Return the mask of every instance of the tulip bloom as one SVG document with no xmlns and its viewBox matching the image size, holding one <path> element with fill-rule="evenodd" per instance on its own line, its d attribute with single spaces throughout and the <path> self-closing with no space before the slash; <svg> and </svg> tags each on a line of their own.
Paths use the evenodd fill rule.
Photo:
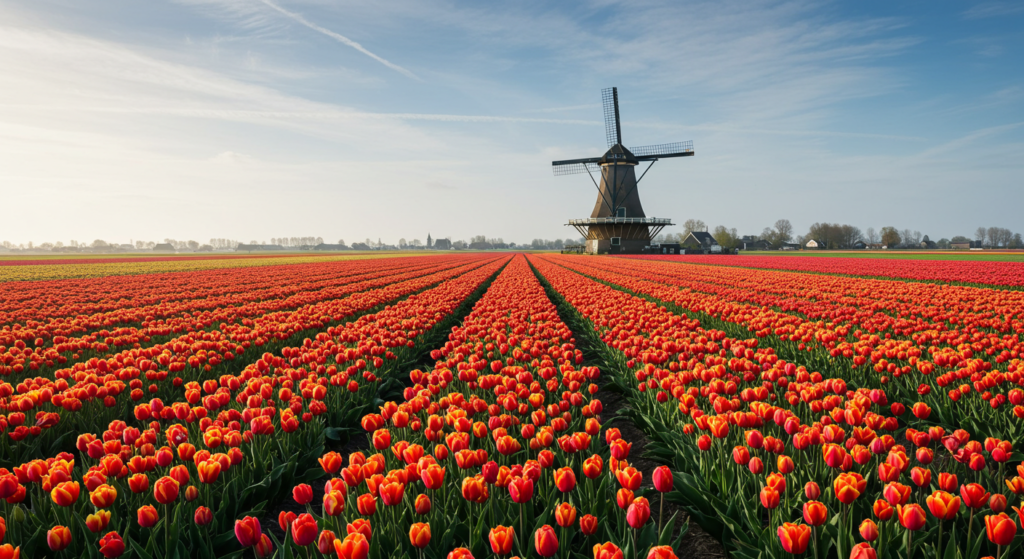
<svg viewBox="0 0 1024 559">
<path fill-rule="evenodd" d="M 376 512 L 376 498 L 370 493 L 360 495 L 357 499 L 357 509 L 360 515 L 365 516 L 373 516 Z M 332 492 L 332 496 L 336 493 L 340 494 L 340 492 Z"/>
<path fill-rule="evenodd" d="M 90 493 L 90 501 L 95 507 L 101 509 L 110 507 L 115 501 L 117 496 L 117 492 L 115 488 L 106 484 L 98 485 L 95 490 Z"/>
<path fill-rule="evenodd" d="M 807 525 L 795 524 L 786 522 L 778 528 L 777 533 L 783 548 L 786 552 L 796 555 L 805 552 L 808 545 L 811 534 L 811 527 Z"/>
<path fill-rule="evenodd" d="M 559 526 L 564 528 L 573 525 L 576 520 L 577 512 L 574 506 L 569 503 L 560 503 L 555 510 L 555 517 Z"/>
<path fill-rule="evenodd" d="M 979 509 L 987 504 L 990 496 L 980 484 L 973 483 L 960 486 L 960 494 L 964 505 L 973 509 Z"/>
<path fill-rule="evenodd" d="M 348 534 L 343 540 L 339 539 L 334 539 L 334 546 L 339 559 L 367 559 L 369 552 L 369 543 L 366 537 L 361 533 L 357 533 Z"/>
<path fill-rule="evenodd" d="M 595 516 L 587 514 L 580 518 L 580 531 L 586 536 L 592 535 L 597 532 L 598 524 L 598 520 Z"/>
<path fill-rule="evenodd" d="M 632 528 L 639 529 L 647 522 L 651 514 L 650 508 L 647 499 L 643 497 L 635 498 L 627 510 L 627 521 Z"/>
<path fill-rule="evenodd" d="M 460 548 L 455 549 L 448 554 L 447 559 L 474 559 L 474 558 L 470 550 L 465 548 Z"/>
<path fill-rule="evenodd" d="M 154 497 L 158 503 L 166 505 L 178 499 L 180 485 L 178 481 L 170 477 L 166 476 L 159 479 L 154 485 Z"/>
<path fill-rule="evenodd" d="M 850 555 L 850 559 L 877 559 L 876 551 L 867 542 L 861 542 L 853 547 Z"/>
<path fill-rule="evenodd" d="M 325 472 L 329 475 L 336 474 L 341 469 L 343 458 L 337 452 L 331 451 L 326 454 L 322 457 L 318 459 L 320 464 Z"/>
<path fill-rule="evenodd" d="M 839 501 L 847 505 L 851 504 L 859 497 L 866 487 L 866 482 L 859 474 L 849 473 L 838 474 L 833 484 L 835 494 Z"/>
<path fill-rule="evenodd" d="M 576 480 L 574 472 L 570 467 L 564 467 L 554 471 L 554 477 L 556 486 L 561 492 L 565 493 L 573 490 L 576 485 Z"/>
<path fill-rule="evenodd" d="M 1001 513 L 1006 510 L 1007 504 L 1007 500 L 1005 496 L 1001 494 L 993 494 L 990 498 L 989 503 L 989 507 L 993 512 L 997 513 Z"/>
<path fill-rule="evenodd" d="M 357 519 L 346 525 L 346 533 L 350 535 L 357 533 L 362 534 L 369 542 L 372 538 L 372 526 L 368 520 L 364 519 Z"/>
<path fill-rule="evenodd" d="M 438 490 L 443 484 L 445 473 L 445 469 L 435 464 L 432 464 L 420 470 L 420 476 L 426 488 L 430 490 Z"/>
<path fill-rule="evenodd" d="M 123 554 L 125 547 L 123 540 L 116 532 L 109 532 L 99 540 L 98 544 L 100 553 L 109 559 L 116 558 Z"/>
<path fill-rule="evenodd" d="M 926 514 L 921 506 L 914 504 L 897 506 L 897 515 L 902 526 L 906 529 L 912 531 L 917 531 L 924 527 L 926 520 Z"/>
<path fill-rule="evenodd" d="M 821 526 L 828 520 L 828 509 L 824 504 L 817 501 L 809 501 L 803 504 L 803 517 L 805 522 L 811 526 Z"/>
<path fill-rule="evenodd" d="M 894 482 L 889 482 L 883 489 L 883 495 L 885 498 L 891 505 L 896 506 L 906 503 L 910 496 L 912 489 L 908 486 Z"/>
<path fill-rule="evenodd" d="M 320 553 L 324 555 L 330 555 L 334 550 L 334 541 L 336 540 L 336 536 L 333 531 L 325 529 L 321 531 L 317 540 L 317 548 Z"/>
<path fill-rule="evenodd" d="M 66 527 L 57 525 L 50 529 L 47 533 L 47 543 L 50 549 L 55 552 L 61 551 L 70 545 L 72 538 L 71 530 Z"/>
<path fill-rule="evenodd" d="M 534 490 L 534 483 L 531 479 L 523 477 L 513 477 L 507 486 L 512 500 L 518 504 L 523 504 L 528 502 L 532 499 Z"/>
<path fill-rule="evenodd" d="M 804 489 L 805 495 L 807 499 L 812 500 L 817 500 L 820 496 L 820 488 L 816 482 L 810 481 L 805 484 Z"/>
<path fill-rule="evenodd" d="M 990 541 L 998 546 L 1005 546 L 1010 544 L 1013 540 L 1016 534 L 1016 524 L 1009 516 L 1004 513 L 1000 513 L 997 515 L 989 515 L 984 518 L 987 536 Z"/>
<path fill-rule="evenodd" d="M 497 555 L 506 555 L 510 554 L 515 540 L 515 536 L 513 527 L 498 526 L 491 529 L 489 533 L 488 539 L 493 553 Z"/>
<path fill-rule="evenodd" d="M 931 514 L 941 521 L 944 520 L 950 520 L 956 517 L 961 505 L 961 498 L 953 496 L 952 494 L 942 491 L 936 491 L 925 500 Z"/>
<path fill-rule="evenodd" d="M 416 497 L 414 504 L 415 513 L 419 515 L 424 515 L 430 512 L 432 505 L 430 498 L 425 494 L 421 494 Z"/>
<path fill-rule="evenodd" d="M 773 509 L 779 506 L 780 498 L 778 491 L 771 487 L 765 486 L 760 493 L 760 501 L 763 506 L 768 509 Z"/>
<path fill-rule="evenodd" d="M 593 555 L 594 559 L 623 559 L 623 553 L 619 547 L 610 542 L 607 542 L 602 544 L 595 544 L 593 547 Z"/>
<path fill-rule="evenodd" d="M 418 549 L 423 549 L 428 545 L 431 539 L 431 534 L 430 525 L 425 523 L 415 523 L 410 527 L 409 536 L 411 545 Z"/>
<path fill-rule="evenodd" d="M 313 490 L 308 484 L 299 484 L 293 488 L 292 495 L 296 503 L 300 505 L 307 505 L 313 500 Z"/>
<path fill-rule="evenodd" d="M 259 542 L 262 532 L 259 520 L 256 518 L 247 516 L 240 520 L 236 520 L 234 531 L 237 539 L 242 547 L 250 547 L 255 545 Z"/>
<path fill-rule="evenodd" d="M 111 516 L 111 512 L 104 510 L 99 510 L 94 513 L 88 515 L 85 522 L 88 529 L 93 533 L 98 533 L 105 529 L 109 523 Z M 3 530 L 0 530 L 0 542 L 3 538 Z"/>
<path fill-rule="evenodd" d="M 291 524 L 291 532 L 293 541 L 300 546 L 307 546 L 313 542 L 317 537 L 319 528 L 316 521 L 313 516 L 307 513 L 303 513 L 296 518 Z"/>
<path fill-rule="evenodd" d="M 205 526 L 209 524 L 213 521 L 213 516 L 212 511 L 208 508 L 204 506 L 201 506 L 196 509 L 194 516 L 194 521 L 197 526 Z"/>
<path fill-rule="evenodd" d="M 151 528 L 159 521 L 159 515 L 155 507 L 151 505 L 144 505 L 137 510 L 137 519 L 140 526 L 144 528 Z"/>
<path fill-rule="evenodd" d="M 257 558 L 262 559 L 270 557 L 273 552 L 273 546 L 271 541 L 267 534 L 262 534 L 259 542 L 254 547 L 254 552 Z"/>
<path fill-rule="evenodd" d="M 647 559 L 678 559 L 674 552 L 670 546 L 656 546 L 651 548 L 647 556 Z"/>
<path fill-rule="evenodd" d="M 51 489 L 51 498 L 53 502 L 59 506 L 64 507 L 72 506 L 78 499 L 80 494 L 80 486 L 79 482 L 61 482 Z"/>
<path fill-rule="evenodd" d="M 879 535 L 879 530 L 875 522 L 870 519 L 866 519 L 859 525 L 859 533 L 863 539 L 869 542 L 875 541 Z"/>
<path fill-rule="evenodd" d="M 666 466 L 660 466 L 652 472 L 652 480 L 656 490 L 661 493 L 666 493 L 672 491 L 674 482 L 671 470 Z"/>
<path fill-rule="evenodd" d="M 558 552 L 559 543 L 554 530 L 550 525 L 544 525 L 535 531 L 535 549 L 540 556 L 545 557 L 552 557 Z"/>
</svg>

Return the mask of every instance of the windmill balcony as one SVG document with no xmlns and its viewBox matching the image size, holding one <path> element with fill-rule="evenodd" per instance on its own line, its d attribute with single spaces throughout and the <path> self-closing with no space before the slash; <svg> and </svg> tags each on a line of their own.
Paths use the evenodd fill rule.
<svg viewBox="0 0 1024 559">
<path fill-rule="evenodd" d="M 658 225 L 663 227 L 674 225 L 669 218 L 637 217 L 599 217 L 595 218 L 570 219 L 568 225 L 574 226 L 609 225 Z"/>
</svg>

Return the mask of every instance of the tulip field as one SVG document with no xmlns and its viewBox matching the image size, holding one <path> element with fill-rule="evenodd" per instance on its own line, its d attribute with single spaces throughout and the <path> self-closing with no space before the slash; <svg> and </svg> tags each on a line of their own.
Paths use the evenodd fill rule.
<svg viewBox="0 0 1024 559">
<path fill-rule="evenodd" d="M 1024 277 L 1014 263 L 898 261 L 898 266 L 861 269 L 843 259 L 784 257 L 598 257 L 574 255 L 452 252 L 390 258 L 309 256 L 0 263 L 0 557 L 139 558 L 526 558 L 663 559 L 693 557 L 686 540 L 692 522 L 719 542 L 727 555 L 735 558 L 965 559 L 1021 557 L 1024 538 L 1024 455 L 1017 449 L 1024 434 Z M 647 470 L 626 433 L 643 433 Z M 625 403 L 615 414 L 602 403 L 613 393 Z"/>
</svg>

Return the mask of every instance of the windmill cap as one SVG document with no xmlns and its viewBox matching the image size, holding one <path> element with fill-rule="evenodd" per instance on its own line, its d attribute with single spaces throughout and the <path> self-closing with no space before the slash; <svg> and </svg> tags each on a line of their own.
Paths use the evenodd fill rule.
<svg viewBox="0 0 1024 559">
<path fill-rule="evenodd" d="M 634 155 L 626 148 L 620 144 L 616 144 L 610 148 L 598 162 L 599 165 L 618 163 L 622 164 L 622 163 L 635 165 L 639 163 Z"/>
</svg>

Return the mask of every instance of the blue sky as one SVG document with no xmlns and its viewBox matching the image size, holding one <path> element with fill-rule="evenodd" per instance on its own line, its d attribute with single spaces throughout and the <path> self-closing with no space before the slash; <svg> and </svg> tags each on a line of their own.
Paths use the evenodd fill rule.
<svg viewBox="0 0 1024 559">
<path fill-rule="evenodd" d="M 206 0 L 152 1 L 38 0 L 0 3 L 0 188 L 6 208 L 0 239 L 15 242 L 236 238 L 243 241 L 307 235 L 357 240 L 486 235 L 514 241 L 575 236 L 565 220 L 588 215 L 597 195 L 586 176 L 553 177 L 550 160 L 600 155 L 605 147 L 599 89 L 618 85 L 627 146 L 693 140 L 697 157 L 659 162 L 640 186 L 648 216 L 697 219 L 755 234 L 781 217 L 790 219 L 799 234 L 815 221 L 916 229 L 937 240 L 992 225 L 1024 231 L 1024 2 L 757 2 L 344 2 L 313 0 Z"/>
</svg>

